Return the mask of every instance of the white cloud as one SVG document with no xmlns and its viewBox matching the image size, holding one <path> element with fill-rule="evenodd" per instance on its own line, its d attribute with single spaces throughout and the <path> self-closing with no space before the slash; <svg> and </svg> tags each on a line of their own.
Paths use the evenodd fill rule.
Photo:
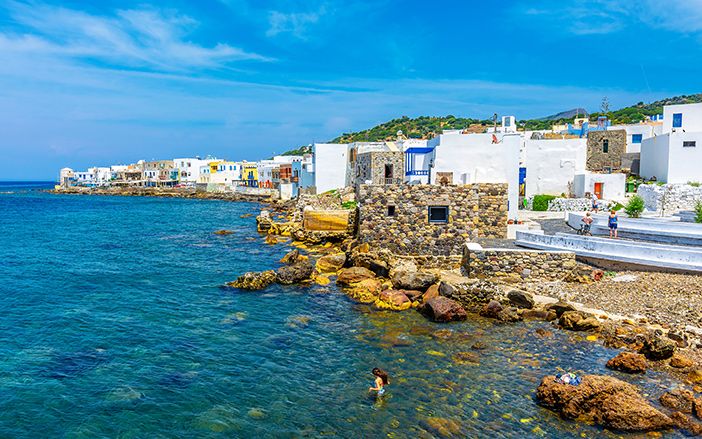
<svg viewBox="0 0 702 439">
<path fill-rule="evenodd" d="M 0 51 L 79 58 L 90 58 L 125 67 L 143 67 L 174 71 L 190 68 L 212 68 L 221 67 L 231 62 L 245 60 L 268 61 L 267 57 L 222 43 L 207 47 L 187 40 L 187 36 L 199 24 L 189 17 L 153 9 L 120 10 L 113 16 L 95 16 L 81 11 L 41 4 L 26 4 L 13 2 L 7 6 L 14 21 L 25 29 L 22 33 L 0 32 Z"/>
<path fill-rule="evenodd" d="M 316 12 L 303 12 L 285 13 L 278 11 L 270 11 L 268 19 L 269 25 L 266 35 L 270 37 L 276 36 L 280 34 L 288 33 L 300 39 L 305 39 L 307 31 L 310 25 L 318 23 L 321 17 L 326 13 L 326 8 L 323 4 Z"/>
</svg>

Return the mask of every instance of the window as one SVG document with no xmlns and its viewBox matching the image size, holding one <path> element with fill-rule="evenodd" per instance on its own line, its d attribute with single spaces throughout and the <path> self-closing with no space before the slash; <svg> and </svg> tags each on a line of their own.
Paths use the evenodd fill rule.
<svg viewBox="0 0 702 439">
<path fill-rule="evenodd" d="M 395 216 L 395 207 L 394 205 L 390 205 L 388 206 L 387 207 L 387 216 L 391 217 Z"/>
<path fill-rule="evenodd" d="M 448 223 L 448 213 L 449 209 L 448 206 L 429 206 L 429 222 L 432 223 L 443 224 Z"/>
<path fill-rule="evenodd" d="M 603 153 L 608 153 L 609 145 L 609 140 L 607 139 L 603 139 L 602 150 Z"/>
<path fill-rule="evenodd" d="M 683 141 L 683 147 L 696 147 L 696 141 Z"/>
<path fill-rule="evenodd" d="M 673 116 L 672 127 L 675 128 L 681 128 L 682 126 L 682 113 L 674 113 Z"/>
<path fill-rule="evenodd" d="M 632 143 L 638 143 L 638 144 L 642 143 L 642 134 L 633 134 L 632 137 Z"/>
</svg>

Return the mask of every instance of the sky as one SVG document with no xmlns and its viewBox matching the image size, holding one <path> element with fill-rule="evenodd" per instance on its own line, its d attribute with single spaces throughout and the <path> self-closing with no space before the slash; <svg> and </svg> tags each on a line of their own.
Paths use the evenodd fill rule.
<svg viewBox="0 0 702 439">
<path fill-rule="evenodd" d="M 664 97 L 700 92 L 702 57 L 702 0 L 588 0 L 504 0 L 500 2 L 399 0 L 352 1 L 348 0 L 266 0 L 66 1 L 0 1 L 0 180 L 55 180 L 60 167 L 79 169 L 145 160 L 210 155 L 233 160 L 257 160 L 302 145 L 329 140 L 342 133 L 364 129 L 400 116 L 441 115 L 487 118 L 496 113 L 520 119 L 545 116 L 580 106 L 595 112 L 606 95 L 612 109 Z"/>
</svg>

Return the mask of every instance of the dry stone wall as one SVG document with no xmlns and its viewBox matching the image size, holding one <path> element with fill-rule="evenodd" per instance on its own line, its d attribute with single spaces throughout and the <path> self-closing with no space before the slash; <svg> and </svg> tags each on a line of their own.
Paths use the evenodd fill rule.
<svg viewBox="0 0 702 439">
<path fill-rule="evenodd" d="M 514 249 L 488 249 L 476 250 L 468 249 L 463 261 L 463 269 L 468 276 L 479 278 L 519 278 L 527 280 L 540 280 L 549 281 L 563 279 L 576 268 L 575 254 L 571 252 L 559 251 L 549 251 Z"/>
<path fill-rule="evenodd" d="M 507 226 L 507 184 L 472 184 L 442 186 L 428 185 L 361 185 L 359 189 L 359 237 L 361 241 L 387 249 L 398 255 L 430 255 L 437 256 L 462 255 L 464 242 L 478 237 L 493 238 L 505 238 Z M 444 207 L 448 209 L 446 221 L 430 222 L 430 207 L 434 212 Z"/>
<path fill-rule="evenodd" d="M 590 209 L 592 204 L 591 199 L 585 198 L 556 198 L 549 202 L 547 210 L 550 211 L 564 212 L 569 211 L 586 211 Z"/>
<path fill-rule="evenodd" d="M 359 154 L 356 161 L 355 166 L 354 186 L 357 187 L 369 181 L 374 185 L 393 184 L 398 184 L 402 182 L 404 178 L 404 153 L 397 151 L 385 151 L 383 152 L 371 152 Z M 391 167 L 391 178 L 386 179 L 386 165 Z"/>
<path fill-rule="evenodd" d="M 611 131 L 589 131 L 587 141 L 587 150 L 586 169 L 589 171 L 598 171 L 619 170 L 622 166 L 622 158 L 626 151 L 626 131 L 622 130 L 613 130 Z M 607 152 L 604 151 L 605 140 L 607 140 Z"/>
<path fill-rule="evenodd" d="M 637 194 L 643 198 L 646 210 L 658 212 L 662 212 L 668 215 L 680 210 L 687 210 L 694 209 L 696 204 L 702 201 L 702 187 L 685 184 L 667 184 L 663 185 L 649 184 L 637 186 Z"/>
</svg>

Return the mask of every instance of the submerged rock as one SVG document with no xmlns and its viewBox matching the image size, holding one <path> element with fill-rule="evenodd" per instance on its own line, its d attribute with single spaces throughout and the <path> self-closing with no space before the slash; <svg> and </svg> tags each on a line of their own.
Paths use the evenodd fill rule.
<svg viewBox="0 0 702 439">
<path fill-rule="evenodd" d="M 559 302 L 548 305 L 546 308 L 548 310 L 554 311 L 559 319 L 563 313 L 570 311 L 576 311 L 576 308 L 572 305 L 566 302 Z"/>
<path fill-rule="evenodd" d="M 522 320 L 521 316 L 517 312 L 516 308 L 505 307 L 497 301 L 491 301 L 482 308 L 479 314 L 484 317 L 495 319 L 504 322 L 514 322 Z"/>
<path fill-rule="evenodd" d="M 221 236 L 234 234 L 234 231 L 225 229 L 221 229 L 214 232 L 212 232 L 216 235 L 220 235 Z"/>
<path fill-rule="evenodd" d="M 375 274 L 367 268 L 361 267 L 353 267 L 344 269 L 340 272 L 337 278 L 337 283 L 344 285 L 350 285 L 361 282 L 363 280 L 375 278 Z"/>
<path fill-rule="evenodd" d="M 452 361 L 457 364 L 462 365 L 478 365 L 480 362 L 480 358 L 478 354 L 473 352 L 468 352 L 462 351 L 464 352 L 458 352 L 452 356 Z"/>
<path fill-rule="evenodd" d="M 458 437 L 461 430 L 460 422 L 449 419 L 437 417 L 429 417 L 421 420 L 421 425 L 430 432 L 437 435 L 442 438 L 447 438 Z"/>
<path fill-rule="evenodd" d="M 670 366 L 676 368 L 687 368 L 695 366 L 695 362 L 689 358 L 679 353 L 675 353 L 670 360 Z"/>
<path fill-rule="evenodd" d="M 624 431 L 653 431 L 671 428 L 674 424 L 671 419 L 644 400 L 636 387 L 613 377 L 593 375 L 584 375 L 580 385 L 576 386 L 557 383 L 554 376 L 545 376 L 537 389 L 536 396 L 542 405 L 560 414 L 566 419 L 576 419 L 583 422 L 591 422 L 604 427 Z"/>
<path fill-rule="evenodd" d="M 696 413 L 699 418 L 702 407 L 702 399 L 696 398 L 692 391 L 683 389 L 676 389 L 663 393 L 659 399 L 660 404 L 673 410 L 674 410 L 689 414 Z"/>
<path fill-rule="evenodd" d="M 317 271 L 321 273 L 332 273 L 337 271 L 343 267 L 346 262 L 346 253 L 337 253 L 335 254 L 325 255 L 317 260 L 316 267 Z"/>
<path fill-rule="evenodd" d="M 391 280 L 395 289 L 417 290 L 426 291 L 431 286 L 438 281 L 438 276 L 434 273 L 418 271 L 411 271 L 399 270 L 394 272 Z"/>
<path fill-rule="evenodd" d="M 278 269 L 277 274 L 277 282 L 283 285 L 289 285 L 298 283 L 310 279 L 314 271 L 314 266 L 308 261 L 301 261 L 291 265 L 285 266 Z"/>
<path fill-rule="evenodd" d="M 613 370 L 617 370 L 622 372 L 635 374 L 638 373 L 645 373 L 647 366 L 646 358 L 643 355 L 630 352 L 621 352 L 606 363 L 606 367 Z"/>
<path fill-rule="evenodd" d="M 420 309 L 421 313 L 435 322 L 442 322 L 461 321 L 466 320 L 467 314 L 464 308 L 457 302 L 451 299 L 441 296 L 428 300 Z"/>
<path fill-rule="evenodd" d="M 226 284 L 227 287 L 245 290 L 260 290 L 266 288 L 275 282 L 276 282 L 276 272 L 272 270 L 260 272 L 247 272 L 240 276 L 236 280 Z"/>
</svg>

